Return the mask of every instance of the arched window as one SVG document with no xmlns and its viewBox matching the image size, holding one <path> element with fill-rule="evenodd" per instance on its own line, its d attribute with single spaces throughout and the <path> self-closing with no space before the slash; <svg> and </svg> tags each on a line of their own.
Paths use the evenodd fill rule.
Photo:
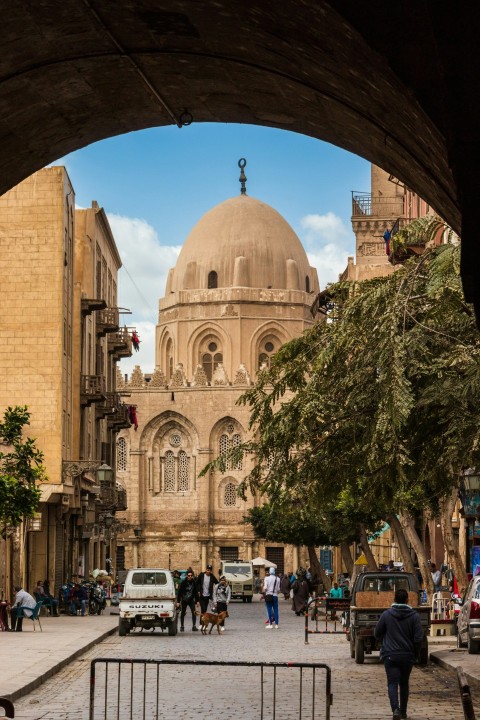
<svg viewBox="0 0 480 720">
<path fill-rule="evenodd" d="M 270 366 L 271 358 L 280 347 L 281 343 L 277 337 L 273 336 L 268 336 L 262 340 L 260 344 L 258 358 L 258 369 L 261 369 L 264 364 L 269 368 Z"/>
<path fill-rule="evenodd" d="M 192 472 L 191 442 L 188 436 L 181 428 L 174 426 L 170 426 L 163 436 L 159 449 L 160 455 L 160 485 L 157 490 L 163 489 L 164 493 L 184 493 L 191 491 L 191 477 L 194 473 L 194 468 Z M 193 458 L 193 468 L 195 467 Z"/>
<path fill-rule="evenodd" d="M 212 381 L 213 374 L 218 365 L 223 362 L 223 355 L 218 339 L 210 337 L 206 339 L 202 345 L 201 358 L 201 364 L 206 375 L 208 382 Z"/>
<path fill-rule="evenodd" d="M 164 459 L 164 488 L 165 492 L 175 492 L 175 459 L 173 451 L 166 451 Z"/>
<path fill-rule="evenodd" d="M 174 370 L 174 363 L 173 342 L 170 337 L 167 342 L 166 349 L 166 362 L 167 382 L 169 382 L 172 378 Z"/>
<path fill-rule="evenodd" d="M 226 455 L 231 450 L 241 444 L 241 436 L 237 433 L 234 434 L 234 427 L 233 423 L 229 423 L 225 432 L 219 437 L 219 455 Z M 242 470 L 243 466 L 243 460 L 241 458 L 235 462 L 231 459 L 228 459 L 226 466 L 226 470 Z"/>
<path fill-rule="evenodd" d="M 305 289 L 307 293 L 310 293 L 310 280 L 309 276 L 306 276 L 305 281 Z"/>
<path fill-rule="evenodd" d="M 218 287 L 218 279 L 217 272 L 215 271 L 210 271 L 208 275 L 208 286 L 207 284 L 208 289 L 213 289 Z"/>
<path fill-rule="evenodd" d="M 237 485 L 232 482 L 228 482 L 224 488 L 223 499 L 223 503 L 225 507 L 235 507 L 237 503 Z"/>
<path fill-rule="evenodd" d="M 127 469 L 127 444 L 125 438 L 122 437 L 117 440 L 116 450 L 117 452 L 117 471 L 121 472 L 125 472 Z"/>
</svg>

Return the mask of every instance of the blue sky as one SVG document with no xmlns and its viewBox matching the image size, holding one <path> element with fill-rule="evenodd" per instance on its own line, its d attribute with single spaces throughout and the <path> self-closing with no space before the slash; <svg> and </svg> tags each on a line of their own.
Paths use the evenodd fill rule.
<svg viewBox="0 0 480 720">
<path fill-rule="evenodd" d="M 157 317 L 158 299 L 163 296 L 168 269 L 174 265 L 180 248 L 191 229 L 207 210 L 240 192 L 238 159 L 246 157 L 247 193 L 269 204 L 284 216 L 300 238 L 313 265 L 317 268 L 321 287 L 335 280 L 345 266 L 348 255 L 354 255 L 354 236 L 351 229 L 351 191 L 370 191 L 370 163 L 335 146 L 295 133 L 249 125 L 195 124 L 181 129 L 174 127 L 156 128 L 111 138 L 91 145 L 53 163 L 66 165 L 76 193 L 76 205 L 86 208 L 95 199 L 107 212 L 124 265 L 119 277 L 119 305 L 132 309 L 132 316 L 126 316 L 127 323 L 137 326 L 142 341 L 140 352 L 122 364 L 122 372 L 129 372 L 138 363 L 146 372 L 154 369 L 154 329 Z"/>
</svg>

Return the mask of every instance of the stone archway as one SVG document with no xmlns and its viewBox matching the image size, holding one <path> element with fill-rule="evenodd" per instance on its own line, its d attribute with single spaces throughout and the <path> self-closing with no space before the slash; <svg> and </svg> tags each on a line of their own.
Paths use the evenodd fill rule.
<svg viewBox="0 0 480 720">
<path fill-rule="evenodd" d="M 283 0 L 233 4 L 225 0 L 192 3 L 185 0 L 142 0 L 107 4 L 96 0 L 75 0 L 31 2 L 18 0 L 3 18 L 0 70 L 0 193 L 48 163 L 91 142 L 128 131 L 190 121 L 244 122 L 287 129 L 334 143 L 360 155 L 392 173 L 421 195 L 463 236 L 463 276 L 468 299 L 476 300 L 480 266 L 477 250 L 476 210 L 478 175 L 475 161 L 478 136 L 476 125 L 478 99 L 471 89 L 476 86 L 477 72 L 470 48 L 475 47 L 478 9 L 425 0 L 406 0 L 402 3 L 370 2 L 368 8 L 343 0 Z"/>
</svg>

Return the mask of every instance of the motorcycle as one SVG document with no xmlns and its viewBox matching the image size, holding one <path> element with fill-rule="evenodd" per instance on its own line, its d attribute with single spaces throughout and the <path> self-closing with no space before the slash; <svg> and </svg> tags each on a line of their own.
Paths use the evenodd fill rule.
<svg viewBox="0 0 480 720">
<path fill-rule="evenodd" d="M 106 606 L 106 600 L 107 594 L 103 586 L 96 583 L 90 583 L 89 602 L 89 613 L 92 615 L 99 615 L 105 610 Z"/>
</svg>

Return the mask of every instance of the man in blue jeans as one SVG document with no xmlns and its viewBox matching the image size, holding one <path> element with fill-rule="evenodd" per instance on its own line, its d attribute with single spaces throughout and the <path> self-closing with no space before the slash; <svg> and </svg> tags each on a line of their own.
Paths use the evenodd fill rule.
<svg viewBox="0 0 480 720">
<path fill-rule="evenodd" d="M 278 629 L 279 616 L 278 613 L 278 593 L 280 586 L 280 580 L 276 577 L 274 568 L 270 567 L 268 576 L 266 576 L 263 585 L 263 591 L 265 598 L 268 620 L 266 625 L 266 629 L 270 629 L 272 628 Z"/>
<path fill-rule="evenodd" d="M 382 614 L 375 628 L 375 637 L 382 641 L 380 656 L 384 661 L 387 678 L 388 693 L 394 720 L 406 719 L 409 690 L 409 678 L 415 660 L 419 653 L 423 637 L 423 631 L 418 613 L 407 604 L 408 594 L 403 588 L 395 591 L 395 601 L 390 608 Z"/>
</svg>

